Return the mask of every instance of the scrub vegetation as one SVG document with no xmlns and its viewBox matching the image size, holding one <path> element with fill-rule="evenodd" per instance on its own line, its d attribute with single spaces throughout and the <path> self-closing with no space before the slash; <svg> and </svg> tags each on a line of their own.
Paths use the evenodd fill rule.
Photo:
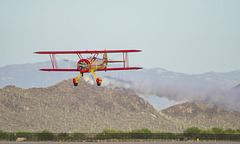
<svg viewBox="0 0 240 144">
<path fill-rule="evenodd" d="M 183 133 L 179 133 L 161 132 L 157 131 L 153 132 L 149 129 L 146 128 L 138 129 L 131 131 L 114 130 L 110 129 L 105 129 L 100 133 L 83 133 L 79 132 L 69 133 L 64 132 L 58 133 L 53 133 L 47 130 L 39 132 L 34 133 L 26 132 L 14 132 L 10 133 L 2 131 L 0 131 L 0 140 L 5 141 L 12 141 L 17 140 L 21 138 L 27 141 L 95 141 L 106 140 L 111 141 L 115 140 L 130 141 L 139 139 L 150 140 L 179 140 L 186 140 L 184 141 L 191 140 L 215 140 L 236 141 L 240 141 L 240 129 L 232 129 L 230 128 L 226 129 L 215 127 L 208 129 L 200 129 L 197 127 L 191 127 L 184 130 Z"/>
</svg>

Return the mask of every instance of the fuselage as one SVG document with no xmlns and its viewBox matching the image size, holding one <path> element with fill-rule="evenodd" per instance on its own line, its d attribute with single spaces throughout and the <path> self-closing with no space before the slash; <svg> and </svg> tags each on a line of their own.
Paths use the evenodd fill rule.
<svg viewBox="0 0 240 144">
<path fill-rule="evenodd" d="M 107 66 L 107 64 L 104 59 L 97 58 L 93 58 L 91 57 L 86 59 L 90 62 L 91 65 L 89 71 L 86 73 L 90 73 L 92 71 L 96 71 L 98 69 L 106 68 Z"/>
</svg>

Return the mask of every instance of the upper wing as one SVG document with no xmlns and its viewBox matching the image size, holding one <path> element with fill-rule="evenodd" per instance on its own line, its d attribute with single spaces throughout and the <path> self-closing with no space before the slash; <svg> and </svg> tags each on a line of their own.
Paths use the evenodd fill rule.
<svg viewBox="0 0 240 144">
<path fill-rule="evenodd" d="M 127 67 L 123 68 L 108 68 L 100 69 L 96 69 L 96 71 L 107 71 L 122 70 L 131 70 L 144 69 L 141 67 Z M 77 69 L 39 69 L 42 71 L 80 71 Z"/>
<path fill-rule="evenodd" d="M 88 53 L 92 53 L 90 54 L 95 53 L 120 53 L 124 52 L 122 53 L 127 52 L 140 52 L 143 50 L 103 50 L 99 51 L 97 50 L 95 51 L 46 51 L 36 52 L 34 53 L 41 54 L 67 54 L 82 53 L 86 53 L 84 54 Z"/>
</svg>

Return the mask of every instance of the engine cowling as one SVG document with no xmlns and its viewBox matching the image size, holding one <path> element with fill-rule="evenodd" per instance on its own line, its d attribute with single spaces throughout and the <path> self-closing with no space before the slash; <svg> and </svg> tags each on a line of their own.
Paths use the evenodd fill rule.
<svg viewBox="0 0 240 144">
<path fill-rule="evenodd" d="M 77 65 L 77 69 L 82 73 L 88 72 L 91 66 L 90 62 L 86 59 L 82 59 L 78 61 Z"/>
</svg>

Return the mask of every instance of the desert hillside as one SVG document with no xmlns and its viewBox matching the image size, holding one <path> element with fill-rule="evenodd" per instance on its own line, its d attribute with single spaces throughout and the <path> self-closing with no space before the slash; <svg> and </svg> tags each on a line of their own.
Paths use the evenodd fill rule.
<svg viewBox="0 0 240 144">
<path fill-rule="evenodd" d="M 229 128 L 238 129 L 240 126 L 240 112 L 238 111 L 228 111 L 220 107 L 213 105 L 208 105 L 204 103 L 190 102 L 186 102 L 188 103 L 179 104 L 168 108 L 161 111 L 166 115 L 168 115 L 171 119 L 180 120 L 184 123 L 186 127 L 193 126 L 191 125 L 196 126 L 200 128 L 206 129 L 212 127 L 216 127 Z"/>
<path fill-rule="evenodd" d="M 120 129 L 126 131 L 141 128 L 148 128 L 153 130 L 176 131 L 176 126 L 171 121 L 157 111 L 147 102 L 132 92 L 125 92 L 121 90 L 99 87 L 87 83 L 82 79 L 78 87 L 74 87 L 71 80 L 65 80 L 52 86 L 44 88 L 36 88 L 24 89 L 13 86 L 7 86 L 1 89 L 0 90 L 0 101 L 1 129 L 5 131 L 32 131 L 32 132 L 44 130 L 46 129 L 55 132 L 73 132 L 77 131 L 84 132 L 99 132 L 106 128 L 111 129 Z"/>
</svg>

